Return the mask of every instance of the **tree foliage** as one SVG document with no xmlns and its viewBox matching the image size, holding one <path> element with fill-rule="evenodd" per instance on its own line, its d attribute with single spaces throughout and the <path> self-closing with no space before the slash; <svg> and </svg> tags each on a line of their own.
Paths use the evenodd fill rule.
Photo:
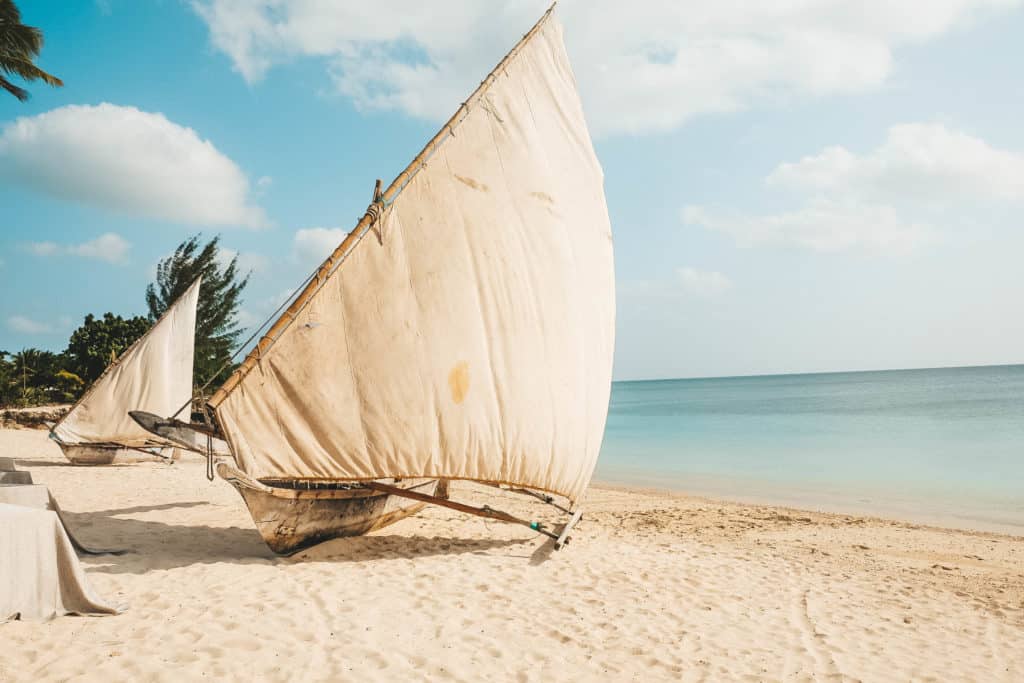
<svg viewBox="0 0 1024 683">
<path fill-rule="evenodd" d="M 26 407 L 50 403 L 64 403 L 76 401 L 86 388 L 102 374 L 106 367 L 149 329 L 151 323 L 145 316 L 126 318 L 107 312 L 101 319 L 89 314 L 81 326 L 72 333 L 66 350 L 61 353 L 29 348 L 13 354 L 0 350 L 0 406 L 13 406 Z"/>
<path fill-rule="evenodd" d="M 150 329 L 155 322 L 199 276 L 203 278 L 198 301 L 195 357 L 194 384 L 204 383 L 228 363 L 243 331 L 237 324 L 237 315 L 241 305 L 241 294 L 248 282 L 248 276 L 240 277 L 237 270 L 237 256 L 225 263 L 217 237 L 203 244 L 197 235 L 180 244 L 172 255 L 158 263 L 155 281 L 146 288 L 145 297 L 150 316 L 123 317 L 109 312 L 98 318 L 90 313 L 70 337 L 66 351 L 58 353 L 31 348 L 13 354 L 0 350 L 0 406 L 27 406 L 76 400 L 86 388 L 100 376 L 110 363 Z M 216 380 L 221 383 L 229 373 L 221 371 Z"/>
<path fill-rule="evenodd" d="M 237 254 L 225 264 L 219 247 L 219 237 L 215 237 L 204 244 L 200 244 L 200 236 L 196 235 L 181 243 L 171 256 L 160 261 L 157 267 L 156 281 L 147 287 L 146 298 L 151 322 L 158 319 L 184 292 L 198 277 L 202 276 L 198 305 L 195 352 L 194 383 L 200 385 L 209 380 L 227 364 L 244 330 L 238 326 L 237 317 L 242 302 L 241 295 L 248 282 L 248 275 L 240 276 L 237 269 Z M 215 385 L 226 378 L 226 372 L 221 372 L 216 379 Z"/>
<path fill-rule="evenodd" d="M 150 321 L 142 316 L 127 318 L 108 312 L 100 320 L 91 314 L 87 315 L 82 325 L 72 333 L 66 353 L 70 361 L 69 369 L 87 383 L 95 381 L 109 364 L 150 329 Z"/>
<path fill-rule="evenodd" d="M 27 81 L 40 80 L 51 86 L 63 86 L 63 81 L 41 69 L 34 64 L 43 46 L 43 36 L 41 31 L 37 28 L 22 24 L 19 10 L 12 0 L 0 0 L 0 87 L 22 101 L 28 100 L 29 95 L 27 91 L 8 80 L 6 76 L 15 76 Z"/>
<path fill-rule="evenodd" d="M 17 384 L 13 370 L 13 366 L 9 359 L 10 354 L 6 351 L 0 351 L 0 406 L 12 404 L 17 397 Z"/>
<path fill-rule="evenodd" d="M 0 404 L 5 405 L 31 406 L 46 403 L 73 401 L 81 393 L 84 383 L 78 376 L 65 370 L 67 356 L 33 348 L 28 348 L 12 355 L 6 352 L 0 351 Z"/>
</svg>

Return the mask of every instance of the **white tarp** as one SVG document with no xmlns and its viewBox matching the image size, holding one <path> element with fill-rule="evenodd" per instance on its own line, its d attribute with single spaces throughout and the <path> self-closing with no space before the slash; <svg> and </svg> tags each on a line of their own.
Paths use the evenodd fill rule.
<svg viewBox="0 0 1024 683">
<path fill-rule="evenodd" d="M 614 281 L 612 237 L 603 189 L 603 174 L 591 142 L 557 19 L 551 17 L 543 24 L 387 210 L 377 228 L 367 235 L 260 361 L 215 407 L 239 466 L 251 476 L 351 480 L 391 477 L 436 477 L 508 483 L 547 490 L 578 500 L 590 481 L 601 444 L 609 398 L 614 336 Z"/>
<path fill-rule="evenodd" d="M 56 512 L 17 505 L 0 504 L 0 622 L 13 618 L 30 619 L 47 619 L 66 614 L 116 614 L 120 608 L 106 603 L 93 592 Z"/>
<path fill-rule="evenodd" d="M 63 443 L 117 443 L 133 447 L 158 440 L 129 418 L 128 411 L 142 410 L 166 417 L 189 410 L 181 408 L 191 399 L 196 317 L 200 283 L 198 278 L 144 336 L 120 356 L 88 390 L 80 400 L 53 429 L 54 435 Z"/>
<path fill-rule="evenodd" d="M 104 554 L 120 555 L 127 551 L 121 550 L 88 548 L 79 542 L 66 523 L 61 509 L 45 485 L 31 483 L 31 472 L 19 472 L 27 476 L 29 482 L 25 484 L 13 485 L 0 485 L 0 504 L 16 505 L 53 511 L 62 525 L 67 536 L 75 550 L 80 553 L 93 555 Z"/>
</svg>

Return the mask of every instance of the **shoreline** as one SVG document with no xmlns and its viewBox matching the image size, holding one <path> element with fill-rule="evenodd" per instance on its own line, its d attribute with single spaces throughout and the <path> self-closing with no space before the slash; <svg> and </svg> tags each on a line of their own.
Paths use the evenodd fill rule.
<svg viewBox="0 0 1024 683">
<path fill-rule="evenodd" d="M 695 476 L 688 485 L 684 476 L 671 475 L 658 484 L 649 483 L 656 475 L 637 474 L 633 475 L 595 477 L 592 486 L 640 491 L 658 495 L 681 495 L 732 504 L 768 506 L 828 514 L 859 516 L 887 521 L 895 521 L 960 531 L 992 533 L 1024 539 L 1024 498 L 1020 504 L 1020 515 L 1000 515 L 997 509 L 987 515 L 978 507 L 940 512 L 938 507 L 956 508 L 939 496 L 909 495 L 897 501 L 884 499 L 886 495 L 883 491 L 872 494 L 880 499 L 871 500 L 868 493 L 837 493 L 833 491 L 815 491 L 805 487 L 716 476 L 712 485 Z"/>
<path fill-rule="evenodd" d="M 984 528 L 985 524 L 968 526 L 966 522 L 957 525 L 955 517 L 944 518 L 921 515 L 916 518 L 898 514 L 891 510 L 868 507 L 853 509 L 840 505 L 832 507 L 816 507 L 800 500 L 783 500 L 769 496 L 760 497 L 740 494 L 730 495 L 684 490 L 667 486 L 650 486 L 605 479 L 593 481 L 589 489 L 673 499 L 739 508 L 768 508 L 793 514 L 810 514 L 827 517 L 858 519 L 877 524 L 902 525 L 917 528 L 948 532 L 1000 537 L 1016 540 L 1024 540 L 1024 527 L 1014 524 L 993 523 L 991 528 Z"/>
<path fill-rule="evenodd" d="M 274 556 L 263 544 L 241 499 L 227 482 L 205 480 L 203 459 L 104 467 L 73 467 L 42 431 L 0 429 L 0 452 L 51 490 L 74 533 L 87 545 L 128 548 L 126 555 L 82 557 L 81 562 L 97 595 L 129 606 L 118 616 L 1 624 L 6 656 L 0 662 L 0 680 L 194 680 L 202 678 L 260 680 L 572 680 L 1021 680 L 1024 676 L 1024 538 L 766 505 L 737 503 L 596 482 L 587 493 L 586 512 L 567 547 L 558 552 L 533 532 L 435 507 L 365 536 L 329 541 L 287 558 Z M 557 521 L 549 507 L 523 496 L 495 496 L 494 490 L 459 482 L 453 488 L 458 499 L 546 522 Z"/>
</svg>

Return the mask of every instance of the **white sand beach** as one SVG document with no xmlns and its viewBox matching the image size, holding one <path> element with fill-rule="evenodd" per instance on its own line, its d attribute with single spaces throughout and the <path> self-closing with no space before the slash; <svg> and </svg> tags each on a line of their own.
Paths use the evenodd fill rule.
<svg viewBox="0 0 1024 683">
<path fill-rule="evenodd" d="M 241 500 L 226 482 L 205 480 L 202 460 L 90 468 L 69 466 L 42 430 L 0 430 L 0 455 L 11 457 L 56 495 L 74 532 L 88 545 L 131 548 L 130 554 L 81 559 L 98 594 L 129 607 L 122 615 L 0 624 L 0 681 L 107 680 L 643 680 L 943 680 L 1012 681 L 1024 679 L 1024 538 L 932 528 L 892 521 L 718 502 L 678 495 L 602 487 L 589 490 L 586 516 L 568 548 L 558 552 L 529 531 L 436 508 L 365 537 L 334 540 L 290 558 L 276 558 L 261 541 Z M 543 506 L 513 495 L 502 506 L 521 515 L 544 515 Z M 483 502 L 470 485 L 458 484 L 457 494 Z"/>
</svg>

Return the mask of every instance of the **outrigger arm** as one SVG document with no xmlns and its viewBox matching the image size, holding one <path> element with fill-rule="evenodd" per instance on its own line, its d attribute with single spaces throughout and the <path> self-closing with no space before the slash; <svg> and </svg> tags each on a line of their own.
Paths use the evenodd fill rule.
<svg viewBox="0 0 1024 683">
<path fill-rule="evenodd" d="M 362 486 L 394 495 L 453 509 L 464 513 L 504 522 L 526 526 L 554 540 L 556 551 L 570 541 L 569 532 L 582 517 L 582 509 L 577 509 L 568 522 L 558 534 L 548 530 L 542 523 L 526 520 L 488 506 L 477 507 L 399 487 L 374 481 L 363 481 Z"/>
</svg>

